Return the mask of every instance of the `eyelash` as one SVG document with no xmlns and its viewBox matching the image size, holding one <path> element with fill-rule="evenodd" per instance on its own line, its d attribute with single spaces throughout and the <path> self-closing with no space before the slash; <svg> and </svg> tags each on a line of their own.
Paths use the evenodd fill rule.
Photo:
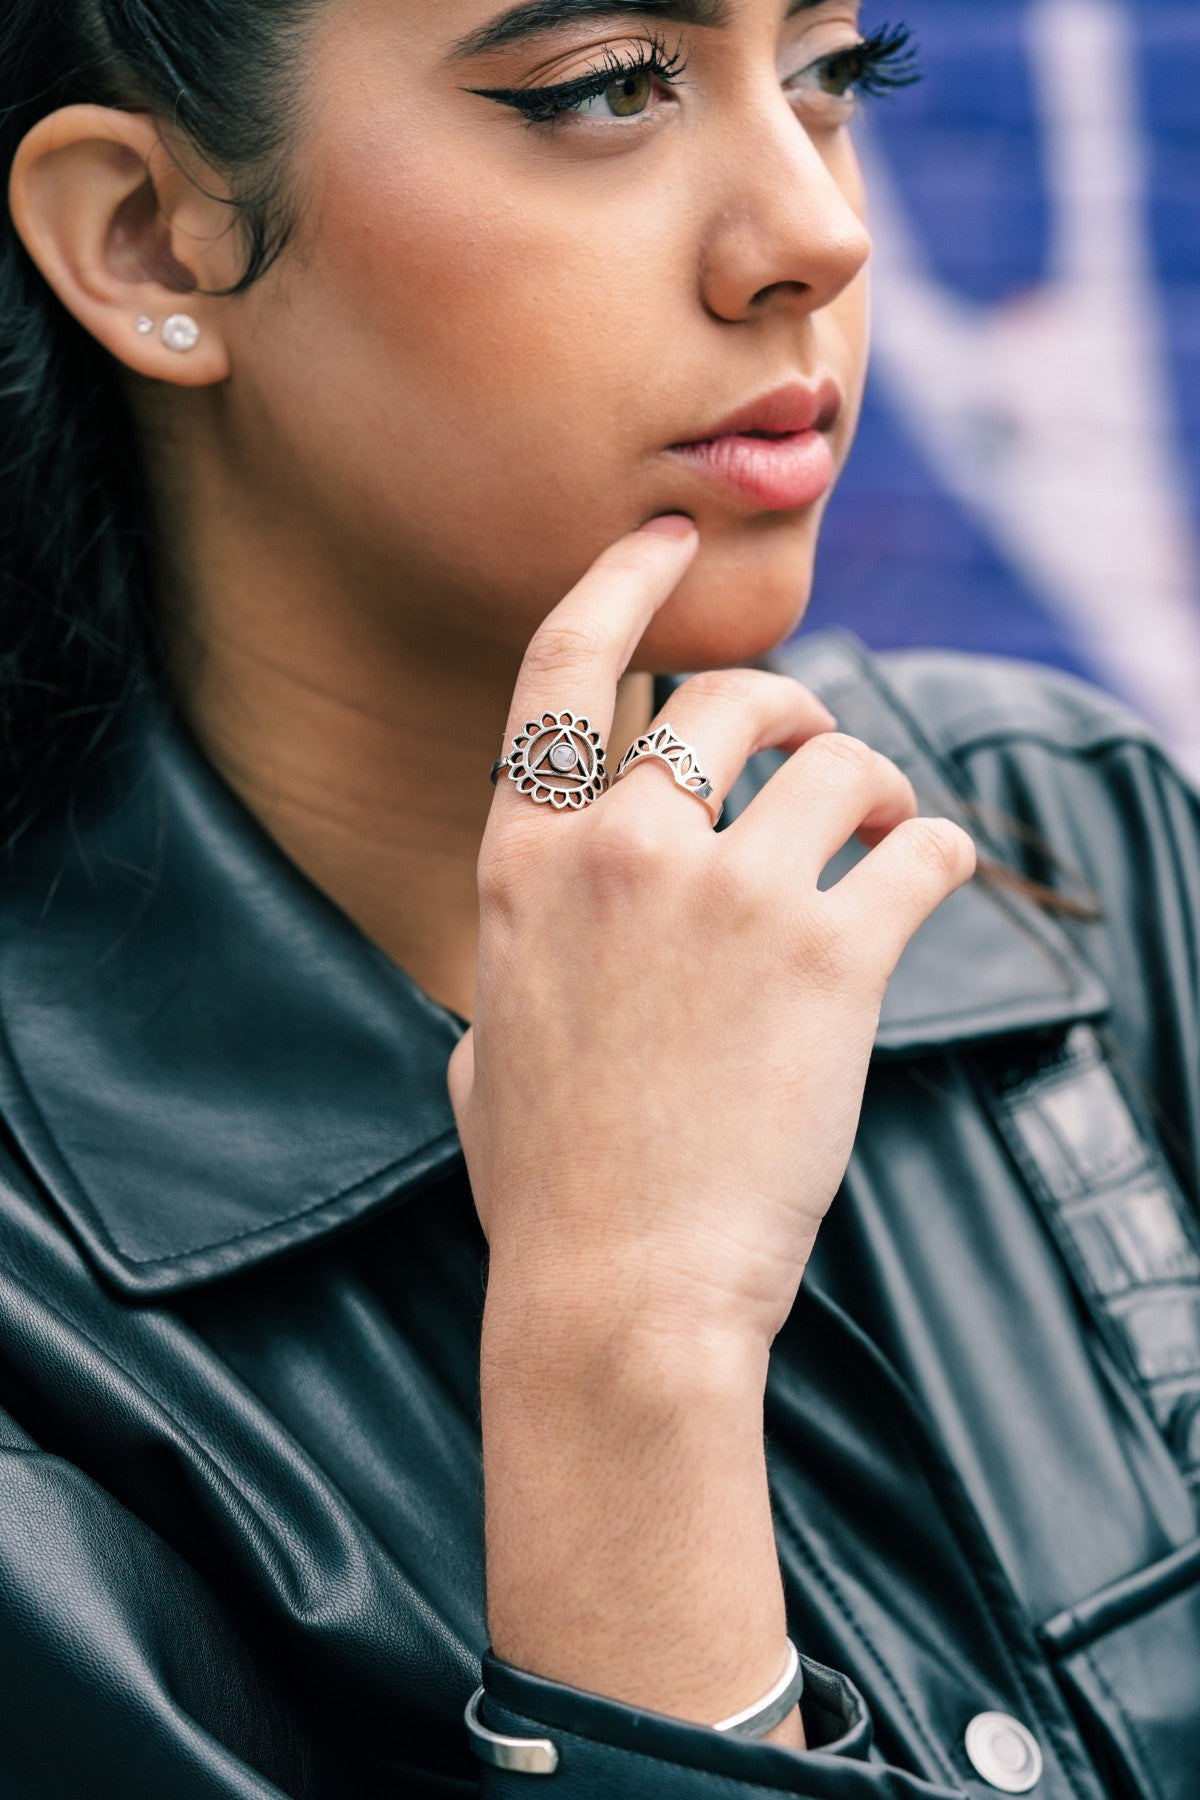
<svg viewBox="0 0 1200 1800">
<path fill-rule="evenodd" d="M 519 111 L 528 125 L 552 124 L 618 82 L 648 72 L 666 86 L 678 86 L 688 62 L 678 46 L 669 54 L 664 39 L 656 34 L 637 55 L 623 56 L 606 49 L 603 61 L 586 75 L 568 82 L 524 89 L 472 90 L 477 94 Z M 909 26 L 884 26 L 873 34 L 810 65 L 828 75 L 836 71 L 847 78 L 847 89 L 854 88 L 862 95 L 880 95 L 910 85 L 922 79 Z"/>
<path fill-rule="evenodd" d="M 922 78 L 916 49 L 910 28 L 902 24 L 894 27 L 885 25 L 868 38 L 819 60 L 816 66 L 828 72 L 839 67 L 851 70 L 848 85 L 857 88 L 862 95 L 877 96 L 918 83 Z"/>
<path fill-rule="evenodd" d="M 472 90 L 482 96 L 514 108 L 522 113 L 529 124 L 552 123 L 586 101 L 599 96 L 610 86 L 647 71 L 667 86 L 678 85 L 687 63 L 678 45 L 673 53 L 668 53 L 664 39 L 657 33 L 638 54 L 622 57 L 609 48 L 604 51 L 602 62 L 586 75 L 568 82 L 517 90 Z"/>
</svg>

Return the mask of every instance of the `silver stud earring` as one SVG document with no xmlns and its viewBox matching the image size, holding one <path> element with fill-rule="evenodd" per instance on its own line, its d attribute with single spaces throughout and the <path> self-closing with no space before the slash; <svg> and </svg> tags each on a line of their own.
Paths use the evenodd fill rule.
<svg viewBox="0 0 1200 1800">
<path fill-rule="evenodd" d="M 154 320 L 149 316 L 144 314 L 138 316 L 134 321 L 134 330 L 140 335 L 147 335 L 154 331 Z"/>
<path fill-rule="evenodd" d="M 186 352 L 194 347 L 200 337 L 200 328 L 195 318 L 183 313 L 172 315 L 166 319 L 162 327 L 162 338 L 167 347 L 178 352 Z"/>
</svg>

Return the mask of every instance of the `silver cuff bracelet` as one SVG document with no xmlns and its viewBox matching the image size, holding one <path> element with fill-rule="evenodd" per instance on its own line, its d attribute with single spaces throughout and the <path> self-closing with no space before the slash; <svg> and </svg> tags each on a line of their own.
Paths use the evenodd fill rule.
<svg viewBox="0 0 1200 1800">
<path fill-rule="evenodd" d="M 465 1709 L 465 1722 L 475 1755 L 496 1768 L 533 1775 L 552 1775 L 558 1766 L 558 1750 L 551 1738 L 524 1738 L 505 1736 L 491 1731 L 479 1721 L 479 1706 L 485 1691 L 482 1686 L 475 1690 Z M 798 1702 L 803 1691 L 803 1673 L 796 1648 L 788 1638 L 787 1665 L 783 1675 L 769 1693 L 758 1703 L 716 1724 L 713 1729 L 733 1735 L 751 1738 L 762 1737 L 787 1717 Z"/>
<path fill-rule="evenodd" d="M 796 1648 L 789 1637 L 787 1641 L 787 1663 L 784 1673 L 773 1689 L 757 1704 L 716 1724 L 714 1729 L 735 1735 L 755 1738 L 763 1736 L 786 1718 L 798 1702 L 803 1691 L 803 1673 Z"/>
</svg>

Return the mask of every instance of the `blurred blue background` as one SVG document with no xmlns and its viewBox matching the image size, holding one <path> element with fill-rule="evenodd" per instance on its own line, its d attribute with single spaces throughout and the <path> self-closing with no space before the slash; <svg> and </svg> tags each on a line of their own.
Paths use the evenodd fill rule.
<svg viewBox="0 0 1200 1800">
<path fill-rule="evenodd" d="M 871 192 L 875 290 L 874 363 L 859 441 L 827 519 L 809 625 L 844 624 L 875 647 L 932 644 L 1014 654 L 1075 670 L 1129 700 L 1200 774 L 1200 0 L 897 0 L 888 9 L 868 0 L 863 26 L 905 20 L 919 41 L 924 81 L 892 98 L 867 101 L 858 134 Z"/>
</svg>

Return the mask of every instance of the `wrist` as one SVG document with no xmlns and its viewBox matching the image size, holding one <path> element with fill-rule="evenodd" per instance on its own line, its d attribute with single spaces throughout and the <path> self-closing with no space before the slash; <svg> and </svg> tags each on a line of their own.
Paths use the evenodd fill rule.
<svg viewBox="0 0 1200 1800">
<path fill-rule="evenodd" d="M 666 1343 L 641 1329 L 611 1331 L 573 1310 L 523 1334 L 515 1295 L 508 1289 L 485 1320 L 481 1381 L 489 1629 L 495 1653 L 523 1669 L 653 1710 L 710 1724 L 759 1698 L 777 1677 L 786 1624 L 765 1464 L 762 1423 L 763 1369 L 743 1340 L 709 1342 L 686 1363 L 671 1332 Z"/>
<path fill-rule="evenodd" d="M 491 1256 L 481 1346 L 481 1371 L 511 1382 L 554 1383 L 561 1391 L 579 1382 L 589 1389 L 602 1384 L 606 1392 L 636 1406 L 642 1399 L 658 1408 L 664 1401 L 738 1408 L 761 1403 L 766 1384 L 770 1345 L 763 1335 L 727 1316 L 718 1316 L 680 1283 L 639 1270 L 629 1275 L 611 1266 L 592 1270 L 577 1262 L 547 1276 L 535 1260 L 511 1267 Z"/>
</svg>

